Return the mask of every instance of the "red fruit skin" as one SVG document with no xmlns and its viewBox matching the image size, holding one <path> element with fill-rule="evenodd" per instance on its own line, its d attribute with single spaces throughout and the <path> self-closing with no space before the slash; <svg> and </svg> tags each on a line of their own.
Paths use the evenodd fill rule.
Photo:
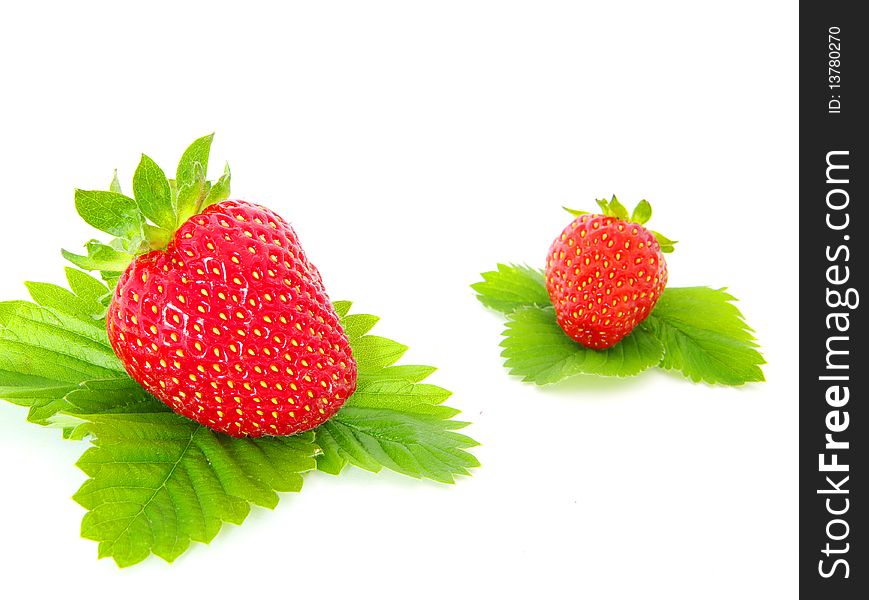
<svg viewBox="0 0 869 600">
<path fill-rule="evenodd" d="M 546 287 L 555 310 L 558 323 L 568 336 L 588 348 L 601 349 L 612 347 L 632 331 L 634 327 L 650 314 L 667 283 L 667 267 L 658 242 L 652 233 L 640 225 L 601 215 L 581 215 L 568 225 L 550 247 L 545 271 Z"/>
<path fill-rule="evenodd" d="M 270 210 L 244 201 L 229 200 L 213 205 L 182 224 L 165 251 L 153 251 L 136 258 L 119 280 L 106 316 L 109 341 L 131 377 L 176 412 L 213 429 L 234 436 L 290 435 L 314 428 L 332 417 L 356 389 L 357 369 L 348 342 L 316 268 L 307 259 L 291 226 Z"/>
</svg>

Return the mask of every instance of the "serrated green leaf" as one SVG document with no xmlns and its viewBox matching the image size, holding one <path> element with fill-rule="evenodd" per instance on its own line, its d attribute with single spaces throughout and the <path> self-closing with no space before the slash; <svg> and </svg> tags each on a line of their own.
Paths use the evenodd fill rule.
<svg viewBox="0 0 869 600">
<path fill-rule="evenodd" d="M 519 307 L 534 306 L 542 307 L 550 305 L 550 299 L 545 287 L 543 272 L 526 266 L 498 264 L 497 271 L 482 272 L 483 281 L 476 283 L 471 286 L 477 293 L 477 298 L 483 305 L 503 313 L 508 314 Z"/>
<path fill-rule="evenodd" d="M 109 349 L 104 318 L 95 318 L 64 306 L 63 310 L 52 307 L 57 303 L 61 302 L 62 298 L 40 288 L 52 284 L 31 285 L 32 290 L 36 290 L 37 301 L 45 304 L 39 305 L 24 301 L 0 301 L 0 327 L 4 327 L 8 339 L 23 338 L 32 333 L 29 325 L 48 328 L 59 335 L 69 333 L 97 343 Z M 62 344 L 55 348 L 59 351 L 69 350 Z M 46 339 L 45 349 L 53 349 Z M 119 366 L 119 362 L 115 361 L 112 365 Z"/>
<path fill-rule="evenodd" d="M 84 221 L 99 230 L 116 236 L 132 239 L 141 236 L 144 224 L 143 216 L 134 200 L 122 194 L 108 191 L 95 191 L 75 190 L 75 203 L 77 211 Z"/>
<path fill-rule="evenodd" d="M 661 366 L 666 369 L 679 370 L 687 377 L 696 382 L 702 381 L 713 384 L 736 385 L 765 380 L 760 366 L 766 362 L 759 352 L 750 329 L 734 304 L 735 298 L 723 290 L 704 287 L 667 288 L 650 316 L 644 323 L 663 343 L 665 351 Z"/>
<path fill-rule="evenodd" d="M 569 213 L 575 217 L 578 217 L 582 215 L 589 214 L 590 214 L 589 211 L 578 210 L 569 208 L 570 207 L 562 206 L 563 210 L 564 210 Z"/>
<path fill-rule="evenodd" d="M 66 277 L 71 290 L 82 300 L 102 306 L 106 305 L 112 292 L 99 280 L 81 271 L 69 267 L 65 267 Z M 101 310 L 98 316 L 102 316 L 103 311 Z"/>
<path fill-rule="evenodd" d="M 335 302 L 336 311 L 343 316 L 359 366 L 358 390 L 331 422 L 315 431 L 290 437 L 237 439 L 219 434 L 176 414 L 129 378 L 107 342 L 104 318 L 93 318 L 76 303 L 96 304 L 109 289 L 85 274 L 68 268 L 67 275 L 75 294 L 47 284 L 30 284 L 36 299 L 46 306 L 22 302 L 0 302 L 0 397 L 29 408 L 31 421 L 60 428 L 65 439 L 89 439 L 93 445 L 78 463 L 89 478 L 74 497 L 88 511 L 82 522 L 82 536 L 99 542 L 99 557 L 112 557 L 120 567 L 134 564 L 154 554 L 171 562 L 187 549 L 191 541 L 210 542 L 225 522 L 242 523 L 252 504 L 273 507 L 277 502 L 276 492 L 300 490 L 303 473 L 315 468 L 338 474 L 348 462 L 376 472 L 384 467 L 413 476 L 448 482 L 479 464 L 466 450 L 477 443 L 456 431 L 467 424 L 450 419 L 458 412 L 442 404 L 450 392 L 440 387 L 420 382 L 435 370 L 425 366 L 392 366 L 406 348 L 394 341 L 366 334 L 377 318 L 369 315 L 347 316 L 350 302 Z"/>
<path fill-rule="evenodd" d="M 375 336 L 365 335 L 377 319 L 370 315 L 346 315 L 350 303 L 335 303 L 345 331 L 351 331 L 350 342 L 359 368 L 356 392 L 333 418 L 315 430 L 317 442 L 323 452 L 318 458 L 318 470 L 337 475 L 349 463 L 373 472 L 386 468 L 414 477 L 424 477 L 447 483 L 453 482 L 455 476 L 468 474 L 468 469 L 478 466 L 476 459 L 465 450 L 477 444 L 471 438 L 454 432 L 467 424 L 462 422 L 449 420 L 459 412 L 442 404 L 451 394 L 439 386 L 419 383 L 433 372 L 435 368 L 423 366 L 391 366 L 407 348 L 403 345 Z"/>
<path fill-rule="evenodd" d="M 544 308 L 532 307 L 520 308 L 508 316 L 507 325 L 501 345 L 504 349 L 501 355 L 506 358 L 505 365 L 511 374 L 541 385 L 553 383 L 570 376 L 584 373 L 605 376 L 632 376 L 658 364 L 663 356 L 663 347 L 655 336 L 646 331 L 637 329 L 617 344 L 606 350 L 596 350 L 585 348 L 567 336 L 556 321 L 554 310 L 551 306 Z"/>
<path fill-rule="evenodd" d="M 425 477 L 444 483 L 453 483 L 455 475 L 469 475 L 469 469 L 479 466 L 478 461 L 465 450 L 477 445 L 473 439 L 453 431 L 467 424 L 445 420 L 437 416 L 415 415 L 395 410 L 366 407 L 347 406 L 317 430 L 317 441 L 325 455 L 333 455 L 328 460 L 337 465 L 342 459 L 366 470 L 377 472 L 384 467 L 415 478 Z"/>
<path fill-rule="evenodd" d="M 302 473 L 314 469 L 316 448 L 310 433 L 289 437 L 235 439 L 215 432 L 171 412 L 102 415 L 86 415 L 94 446 L 85 452 L 77 465 L 90 477 L 73 498 L 88 511 L 82 522 L 82 536 L 99 542 L 99 557 L 110 557 L 121 567 L 138 563 L 152 553 L 170 562 L 182 554 L 192 541 L 210 543 L 225 522 L 241 524 L 249 512 L 251 504 L 272 508 L 279 502 L 276 492 L 298 492 L 302 486 Z"/>
<path fill-rule="evenodd" d="M 383 467 L 377 460 L 362 449 L 352 435 L 347 435 L 345 428 L 329 426 L 328 425 L 335 417 L 315 430 L 315 440 L 322 453 L 317 458 L 317 466 L 318 470 L 338 476 L 347 464 L 352 464 L 363 469 L 373 472 L 378 472 Z"/>
<path fill-rule="evenodd" d="M 355 394 L 347 401 L 346 406 L 393 409 L 409 414 L 416 414 L 434 416 L 447 420 L 460 412 L 450 407 L 440 406 L 452 393 L 438 386 L 422 383 L 413 383 L 397 380 L 360 381 Z"/>
<path fill-rule="evenodd" d="M 207 193 L 207 194 L 202 206 L 204 208 L 225 200 L 229 198 L 230 192 L 230 185 L 231 175 L 228 163 L 225 166 L 224 173 L 214 184 Z"/>
<path fill-rule="evenodd" d="M 53 380 L 48 378 L 30 375 L 9 371 L 0 371 L 0 397 L 14 404 L 25 407 L 29 407 L 28 421 L 42 425 L 48 425 L 50 418 L 57 414 L 63 407 L 63 400 L 66 395 L 78 388 L 78 384 Z M 0 348 L 4 344 L 0 340 Z"/>
<path fill-rule="evenodd" d="M 185 186 L 194 184 L 199 176 L 196 172 L 197 163 L 202 172 L 202 179 L 204 180 L 207 173 L 207 168 L 211 145 L 215 134 L 211 133 L 196 140 L 186 149 L 181 158 L 177 167 L 175 180 L 177 184 L 179 191 Z"/>
<path fill-rule="evenodd" d="M 348 313 L 353 303 L 349 301 L 333 301 L 333 306 L 340 319 L 341 318 L 345 317 Z"/>
<path fill-rule="evenodd" d="M 356 313 L 358 314 L 348 315 L 342 319 L 341 323 L 343 329 L 349 340 L 353 340 L 362 336 L 370 331 L 375 324 L 379 321 L 379 317 L 373 315 Z"/>
<path fill-rule="evenodd" d="M 176 214 L 172 199 L 169 183 L 162 169 L 149 157 L 143 154 L 133 177 L 133 186 L 134 198 L 142 214 L 158 226 L 168 230 L 174 230 L 176 223 Z"/>
<path fill-rule="evenodd" d="M 109 191 L 114 192 L 112 193 L 122 194 L 121 184 L 120 184 L 117 173 L 117 169 L 114 170 L 113 178 L 111 182 L 109 187 Z"/>
<path fill-rule="evenodd" d="M 86 320 L 97 320 L 105 313 L 105 307 L 93 300 L 79 297 L 62 287 L 53 284 L 34 282 L 24 282 L 34 302 L 44 307 L 53 309 L 58 312 Z"/>
<path fill-rule="evenodd" d="M 381 369 L 389 366 L 398 361 L 406 351 L 408 347 L 387 338 L 367 335 L 357 339 L 352 346 L 353 354 L 360 372 L 364 371 Z"/>
<path fill-rule="evenodd" d="M 326 473 L 333 475 L 340 475 L 349 462 L 344 458 L 340 452 L 340 447 L 331 440 L 331 436 L 323 429 L 319 435 L 317 442 L 321 452 L 316 456 L 317 470 Z M 329 451 L 325 451 L 324 448 L 329 448 Z"/>
<path fill-rule="evenodd" d="M 114 377 L 123 372 L 123 368 L 108 344 L 103 321 L 61 314 L 51 309 L 20 301 L 0 302 L 0 370 L 21 375 L 23 381 L 31 381 L 35 378 L 41 378 L 53 384 L 76 384 L 88 380 Z"/>
<path fill-rule="evenodd" d="M 413 383 L 417 383 L 422 381 L 436 371 L 435 367 L 420 365 L 394 365 L 382 369 L 372 370 L 367 370 L 358 375 L 360 380 L 372 379 L 377 381 L 394 380 L 399 380 Z"/>
<path fill-rule="evenodd" d="M 84 414 L 97 411 L 110 412 L 133 412 L 133 405 L 147 405 L 153 413 L 154 403 L 160 404 L 124 373 L 116 373 L 112 379 L 105 379 L 72 383 L 8 371 L 0 371 L 0 397 L 14 404 L 31 408 L 26 420 L 39 425 L 54 425 L 63 420 L 62 414 L 71 415 L 78 413 Z M 65 433 L 64 438 L 69 439 L 75 437 L 72 430 Z M 80 423 L 82 419 L 75 419 Z"/>
<path fill-rule="evenodd" d="M 633 212 L 631 218 L 632 222 L 642 225 L 649 221 L 652 215 L 652 210 L 651 205 L 647 200 L 643 199 L 638 203 Z"/>
<path fill-rule="evenodd" d="M 113 376 L 115 372 L 123 373 L 124 369 L 108 342 L 104 321 L 72 314 L 18 300 L 8 300 L 0 303 L 0 339 L 9 343 L 9 354 L 0 361 L 7 364 L 0 369 L 13 370 L 8 365 L 14 364 L 12 346 L 17 345 L 25 354 L 21 366 L 34 368 L 19 372 L 47 377 L 63 381 L 76 382 Z M 79 371 L 72 371 L 68 377 L 55 377 L 55 368 L 63 365 L 75 365 L 80 367 Z M 44 351 L 42 362 L 36 359 L 36 353 Z M 33 357 L 26 356 L 26 352 L 34 353 Z"/>
<path fill-rule="evenodd" d="M 32 398 L 27 404 L 30 408 L 27 421 L 42 425 L 57 425 L 64 422 L 74 421 L 77 425 L 65 435 L 67 439 L 82 439 L 89 431 L 87 422 L 83 422 L 80 418 L 66 419 L 67 415 L 72 417 L 100 412 L 110 414 L 120 412 L 157 412 L 170 410 L 166 406 L 148 394 L 134 381 L 125 374 L 118 373 L 114 378 L 86 381 L 64 390 L 60 387 L 44 389 L 41 396 Z"/>
<path fill-rule="evenodd" d="M 692 380 L 733 385 L 764 380 L 760 367 L 765 361 L 756 348 L 753 337 L 740 312 L 732 303 L 735 299 L 724 291 L 703 287 L 691 288 L 667 288 L 649 317 L 617 345 L 605 351 L 587 349 L 571 340 L 559 327 L 552 306 L 520 305 L 509 315 L 502 343 L 505 365 L 511 373 L 539 384 L 549 384 L 578 373 L 614 376 L 634 375 L 652 366 L 679 370 Z M 537 285 L 541 294 L 545 291 L 543 282 L 529 279 L 517 282 L 505 277 L 502 281 L 506 291 L 499 298 L 516 299 L 509 294 L 526 297 L 534 293 L 527 288 Z M 488 273 L 494 277 L 500 273 Z"/>
</svg>

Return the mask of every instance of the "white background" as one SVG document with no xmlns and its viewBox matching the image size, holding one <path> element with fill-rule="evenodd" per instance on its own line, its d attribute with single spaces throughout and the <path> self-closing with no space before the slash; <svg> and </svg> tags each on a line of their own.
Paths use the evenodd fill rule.
<svg viewBox="0 0 869 600">
<path fill-rule="evenodd" d="M 2 198 L 0 291 L 4 299 L 24 297 L 23 280 L 62 281 L 61 247 L 76 249 L 94 233 L 74 213 L 73 188 L 106 187 L 116 166 L 126 190 L 141 151 L 171 171 L 183 148 L 197 136 L 216 130 L 211 172 L 231 161 L 234 196 L 267 204 L 294 224 L 334 299 L 354 299 L 357 310 L 382 316 L 376 331 L 411 345 L 405 362 L 439 365 L 434 381 L 456 392 L 451 401 L 471 421 L 483 467 L 454 487 L 352 470 L 340 478 L 312 473 L 301 494 L 286 495 L 274 512 L 255 508 L 244 527 L 227 526 L 209 547 L 197 544 L 171 567 L 157 558 L 121 572 L 110 560 L 96 561 L 96 544 L 78 537 L 82 509 L 69 498 L 85 478 L 73 465 L 85 445 L 61 441 L 57 433 L 24 423 L 25 410 L 0 402 L 0 565 L 4 594 L 77 597 L 219 597 L 245 593 L 290 598 L 795 598 L 797 583 L 797 7 L 795 2 L 655 3 L 450 2 L 172 3 L 18 3 L 4 8 L 0 24 L 0 175 Z M 768 382 L 734 390 L 696 385 L 660 371 L 630 380 L 575 379 L 542 390 L 507 376 L 499 356 L 501 318 L 479 306 L 468 286 L 499 260 L 541 265 L 548 245 L 570 219 L 559 206 L 591 207 L 594 198 L 615 193 L 628 205 L 647 197 L 656 209 L 651 225 L 680 243 L 669 261 L 671 285 L 729 286 L 763 345 Z"/>
</svg>

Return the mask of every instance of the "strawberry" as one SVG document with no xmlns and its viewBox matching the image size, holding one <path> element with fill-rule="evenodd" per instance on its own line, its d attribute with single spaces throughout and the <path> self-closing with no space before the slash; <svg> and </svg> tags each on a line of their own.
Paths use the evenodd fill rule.
<svg viewBox="0 0 869 600">
<path fill-rule="evenodd" d="M 671 251 L 674 242 L 642 226 L 652 214 L 648 201 L 642 200 L 629 219 L 626 210 L 615 197 L 609 202 L 598 200 L 604 214 L 592 214 L 569 210 L 576 217 L 553 242 L 549 250 L 545 272 L 546 287 L 555 310 L 558 323 L 568 336 L 586 347 L 599 350 L 611 347 L 620 341 L 650 314 L 667 283 L 667 268 L 663 253 Z"/>
<path fill-rule="evenodd" d="M 308 260 L 292 227 L 270 210 L 241 200 L 223 200 L 190 217 L 175 231 L 165 250 L 151 250 L 135 258 L 120 278 L 107 312 L 107 331 L 112 346 L 132 378 L 176 412 L 213 429 L 234 436 L 290 435 L 313 428 L 332 417 L 355 390 L 357 371 L 346 336 L 323 285 L 319 271 Z"/>
</svg>

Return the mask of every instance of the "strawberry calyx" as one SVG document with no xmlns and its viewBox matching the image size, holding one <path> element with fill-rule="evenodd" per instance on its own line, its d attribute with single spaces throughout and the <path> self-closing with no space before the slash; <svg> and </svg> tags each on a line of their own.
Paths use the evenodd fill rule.
<svg viewBox="0 0 869 600">
<path fill-rule="evenodd" d="M 639 202 L 630 214 L 625 206 L 621 204 L 614 194 L 611 200 L 597 199 L 596 202 L 601 209 L 599 213 L 595 213 L 563 207 L 563 209 L 575 217 L 587 214 L 600 214 L 627 222 L 644 225 L 649 221 L 652 215 L 652 208 L 650 203 L 644 199 Z M 667 253 L 674 252 L 676 241 L 670 239 L 656 231 L 649 230 L 659 242 L 662 252 Z"/>
<path fill-rule="evenodd" d="M 194 141 L 185 151 L 179 161 L 174 179 L 169 179 L 161 168 L 144 153 L 133 176 L 131 196 L 123 194 L 116 169 L 108 191 L 75 189 L 75 202 L 77 211 L 84 221 L 99 230 L 115 236 L 109 243 L 91 239 L 85 244 L 86 254 L 82 255 L 62 250 L 63 256 L 80 269 L 99 272 L 105 281 L 114 288 L 119 277 L 136 256 L 155 250 L 164 250 L 182 225 L 190 218 L 208 207 L 229 197 L 231 174 L 227 163 L 222 175 L 212 182 L 207 179 L 207 168 L 213 134 L 209 134 Z"/>
</svg>

